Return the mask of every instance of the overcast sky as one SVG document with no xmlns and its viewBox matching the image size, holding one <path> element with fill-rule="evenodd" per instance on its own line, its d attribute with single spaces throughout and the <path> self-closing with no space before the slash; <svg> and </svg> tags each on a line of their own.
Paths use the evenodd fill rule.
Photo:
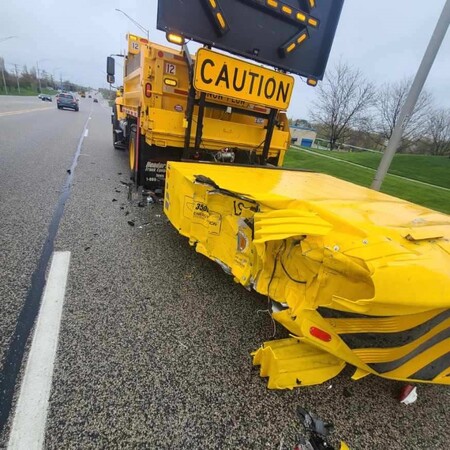
<svg viewBox="0 0 450 450">
<path fill-rule="evenodd" d="M 125 48 L 125 36 L 128 31 L 139 34 L 139 30 L 123 15 L 114 9 L 119 8 L 150 30 L 150 39 L 162 44 L 166 43 L 164 33 L 156 29 L 157 0 L 25 0 L 11 1 L 1 0 L 0 5 L 0 39 L 13 35 L 18 37 L 0 43 L 0 56 L 4 57 L 8 69 L 12 69 L 11 63 L 33 66 L 39 61 L 39 66 L 56 76 L 93 87 L 107 87 L 104 70 L 106 56 Z M 328 64 L 330 66 L 341 58 L 352 65 L 361 69 L 368 78 L 379 84 L 414 76 L 445 1 L 444 0 L 382 0 L 345 0 L 343 10 Z M 447 34 L 428 79 L 426 86 L 440 106 L 450 107 L 450 36 Z M 308 86 L 296 76 L 296 84 L 288 115 L 297 118 L 308 118 L 308 111 L 316 90 Z"/>
</svg>

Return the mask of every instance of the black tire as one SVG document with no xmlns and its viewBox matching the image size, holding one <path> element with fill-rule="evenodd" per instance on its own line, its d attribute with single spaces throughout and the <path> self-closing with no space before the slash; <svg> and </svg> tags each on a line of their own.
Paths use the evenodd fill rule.
<svg viewBox="0 0 450 450">
<path fill-rule="evenodd" d="M 125 145 L 116 144 L 117 140 L 117 134 L 115 130 L 119 127 L 119 122 L 117 119 L 117 108 L 115 104 L 112 109 L 113 110 L 112 121 L 112 133 L 113 145 L 114 149 L 124 151 L 126 151 L 128 147 L 129 146 Z"/>
<path fill-rule="evenodd" d="M 79 110 L 79 108 L 77 108 L 76 107 L 75 112 L 78 112 Z"/>
</svg>

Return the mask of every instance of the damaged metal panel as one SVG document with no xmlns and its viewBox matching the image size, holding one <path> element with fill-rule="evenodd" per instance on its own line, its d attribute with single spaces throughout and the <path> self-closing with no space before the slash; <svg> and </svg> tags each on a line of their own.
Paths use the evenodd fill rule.
<svg viewBox="0 0 450 450">
<path fill-rule="evenodd" d="M 285 388 L 323 382 L 339 373 L 347 362 L 357 367 L 356 379 L 371 373 L 392 379 L 450 384 L 450 256 L 449 252 L 450 218 L 444 214 L 322 174 L 276 169 L 194 163 L 170 162 L 167 172 L 164 209 L 171 222 L 200 253 L 217 262 L 243 286 L 252 288 L 283 306 L 271 315 L 291 333 L 292 339 L 269 342 L 254 354 L 254 364 L 261 364 L 261 376 L 268 376 L 270 388 Z"/>
</svg>

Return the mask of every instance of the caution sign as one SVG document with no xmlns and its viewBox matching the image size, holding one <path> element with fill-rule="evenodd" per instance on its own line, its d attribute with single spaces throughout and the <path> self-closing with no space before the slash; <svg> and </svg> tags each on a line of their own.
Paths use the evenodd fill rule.
<svg viewBox="0 0 450 450">
<path fill-rule="evenodd" d="M 199 91 L 232 98 L 281 110 L 285 110 L 288 108 L 294 85 L 294 80 L 292 76 L 277 72 L 203 48 L 197 52 L 195 65 L 194 84 L 195 89 Z"/>
</svg>

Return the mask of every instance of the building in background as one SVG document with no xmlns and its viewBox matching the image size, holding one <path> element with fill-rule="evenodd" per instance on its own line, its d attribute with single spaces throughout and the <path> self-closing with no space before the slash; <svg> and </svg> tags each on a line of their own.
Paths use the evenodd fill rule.
<svg viewBox="0 0 450 450">
<path fill-rule="evenodd" d="M 316 138 L 317 134 L 316 130 L 314 129 L 308 121 L 304 120 L 297 120 L 290 126 L 291 140 L 292 144 L 298 145 L 306 147 L 312 147 Z"/>
</svg>

